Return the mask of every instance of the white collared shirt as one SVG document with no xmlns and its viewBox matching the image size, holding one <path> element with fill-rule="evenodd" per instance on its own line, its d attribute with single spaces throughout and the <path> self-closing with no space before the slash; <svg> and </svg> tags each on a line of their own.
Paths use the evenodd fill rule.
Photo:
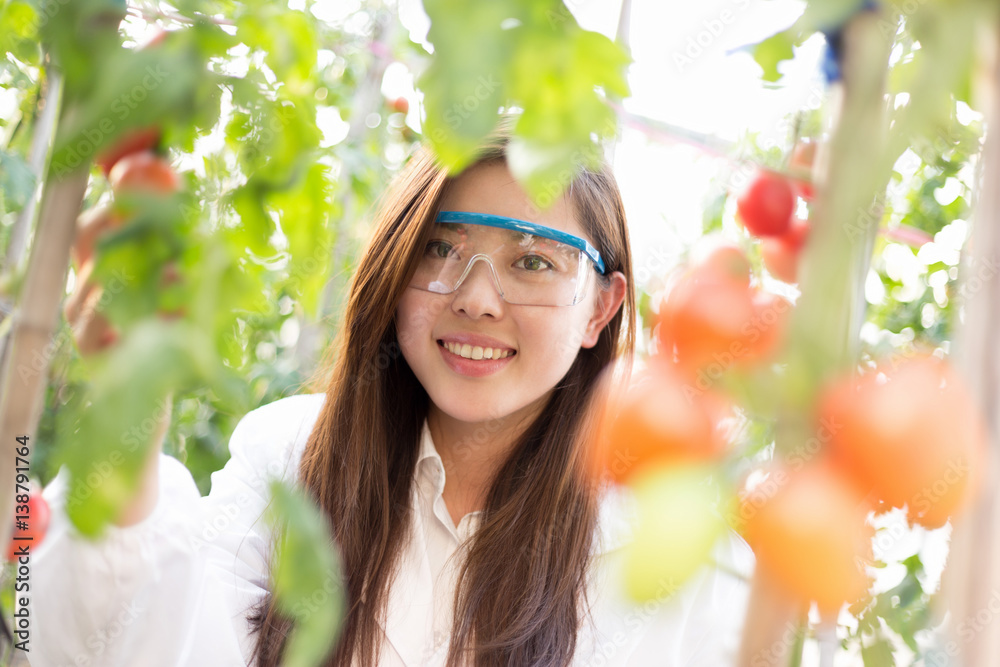
<svg viewBox="0 0 1000 667">
<path fill-rule="evenodd" d="M 188 470 L 176 459 L 161 453 L 158 502 L 151 516 L 131 528 L 110 527 L 96 543 L 79 536 L 66 519 L 66 475 L 63 469 L 44 491 L 53 513 L 47 536 L 31 557 L 32 594 L 28 605 L 33 633 L 29 661 L 33 667 L 88 666 L 247 666 L 253 646 L 245 611 L 266 594 L 271 533 L 262 520 L 271 476 L 296 481 L 299 461 L 326 395 L 312 394 L 281 399 L 250 412 L 238 424 L 229 443 L 231 457 L 223 469 L 212 474 L 212 492 L 202 498 Z M 745 613 L 753 555 L 737 536 L 721 541 L 713 554 L 722 567 L 706 567 L 670 598 L 637 606 L 623 598 L 620 584 L 622 546 L 628 541 L 634 509 L 625 491 L 612 490 L 602 502 L 592 581 L 593 617 L 579 635 L 573 667 L 614 665 L 623 667 L 719 665 L 731 664 Z M 415 512 L 414 533 L 389 596 L 381 665 L 385 667 L 443 667 L 447 653 L 458 558 L 449 558 L 477 529 L 480 512 L 468 513 L 456 527 L 442 497 L 446 472 L 425 422 L 412 497 Z"/>
</svg>

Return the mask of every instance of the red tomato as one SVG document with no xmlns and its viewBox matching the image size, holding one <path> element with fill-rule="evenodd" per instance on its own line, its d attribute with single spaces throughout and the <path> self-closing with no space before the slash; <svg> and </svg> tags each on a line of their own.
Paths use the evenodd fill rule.
<svg viewBox="0 0 1000 667">
<path fill-rule="evenodd" d="M 763 261 L 770 274 L 776 278 L 788 283 L 796 283 L 798 279 L 798 271 L 799 257 L 807 239 L 810 227 L 808 220 L 794 219 L 788 231 L 783 235 L 776 237 L 766 237 L 761 239 L 761 253 Z"/>
<path fill-rule="evenodd" d="M 28 495 L 27 502 L 23 504 L 16 504 L 14 529 L 7 553 L 7 561 L 13 561 L 26 550 L 31 550 L 37 547 L 45 537 L 50 518 L 50 507 L 39 490 L 33 489 Z M 17 517 L 27 517 L 22 519 Z"/>
<path fill-rule="evenodd" d="M 409 111 L 409 101 L 404 97 L 398 97 L 391 101 L 390 105 L 393 111 L 405 114 Z"/>
<path fill-rule="evenodd" d="M 720 409 L 717 397 L 711 396 L 681 378 L 664 365 L 649 369 L 635 379 L 625 395 L 612 397 L 600 418 L 595 440 L 589 453 L 589 470 L 596 480 L 608 473 L 616 483 L 627 483 L 637 472 L 655 463 L 706 460 L 720 457 L 725 449 L 725 442 L 720 436 L 714 420 Z"/>
<path fill-rule="evenodd" d="M 796 202 L 795 194 L 789 180 L 783 175 L 768 171 L 760 171 L 737 199 L 737 209 L 739 216 L 747 230 L 752 234 L 759 237 L 768 236 L 779 236 L 785 233 L 790 226 Z"/>
<path fill-rule="evenodd" d="M 149 151 L 129 155 L 121 159 L 110 172 L 109 179 L 115 191 L 138 190 L 162 194 L 169 194 L 177 191 L 180 187 L 180 179 L 173 170 L 168 161 Z"/>
<path fill-rule="evenodd" d="M 797 470 L 779 469 L 773 472 L 763 493 L 753 492 L 743 498 L 741 515 L 745 520 L 744 533 L 768 579 L 792 597 L 804 603 L 814 600 L 823 611 L 836 611 L 844 602 L 852 602 L 867 594 L 868 580 L 863 564 L 871 559 L 872 528 L 866 522 L 870 507 L 858 489 L 822 461 Z"/>
<path fill-rule="evenodd" d="M 158 145 L 161 137 L 161 133 L 159 127 L 154 127 L 139 128 L 125 131 L 116 143 L 97 155 L 95 161 L 104 173 L 107 177 L 116 163 L 125 156 L 145 151 L 150 151 Z"/>
<path fill-rule="evenodd" d="M 818 415 L 828 423 L 831 434 L 829 446 L 834 459 L 866 489 L 873 489 L 887 504 L 898 507 L 907 506 L 911 519 L 928 527 L 940 526 L 967 504 L 981 480 L 987 449 L 987 437 L 983 419 L 957 373 L 944 361 L 928 354 L 901 362 L 895 367 L 883 363 L 880 373 L 872 372 L 857 378 L 849 378 L 833 383 L 820 398 Z"/>
</svg>

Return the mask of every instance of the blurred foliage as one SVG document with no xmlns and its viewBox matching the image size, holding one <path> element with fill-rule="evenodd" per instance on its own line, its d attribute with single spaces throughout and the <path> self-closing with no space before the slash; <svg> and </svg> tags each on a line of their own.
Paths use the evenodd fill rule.
<svg viewBox="0 0 1000 667">
<path fill-rule="evenodd" d="M 280 613 L 296 620 L 283 663 L 289 667 L 307 667 L 320 664 L 335 644 L 342 630 L 338 622 L 346 609 L 345 589 L 340 556 L 337 550 L 328 547 L 333 541 L 328 519 L 302 492 L 273 480 L 270 489 L 274 501 L 269 510 L 268 521 L 280 534 L 272 575 L 272 590 Z"/>
<path fill-rule="evenodd" d="M 95 537 L 122 508 L 135 490 L 158 415 L 173 407 L 164 449 L 185 463 L 203 494 L 230 455 L 226 444 L 237 422 L 253 407 L 302 391 L 339 324 L 344 293 L 379 193 L 421 139 L 421 120 L 437 153 L 454 172 L 469 162 L 470 150 L 494 127 L 500 107 L 522 109 L 511 166 L 543 207 L 599 149 L 598 139 L 615 136 L 616 120 L 606 98 L 627 96 L 624 49 L 597 33 L 582 30 L 561 0 L 484 3 L 427 2 L 434 56 L 408 39 L 393 2 L 377 0 L 334 9 L 310 0 L 293 9 L 260 0 L 126 4 L 123 0 L 96 0 L 51 6 L 34 0 L 0 0 L 0 94 L 15 110 L 0 120 L 0 248 L 6 252 L 15 224 L 39 181 L 51 182 L 92 164 L 93 158 L 134 131 L 156 126 L 161 134 L 160 149 L 180 174 L 184 190 L 172 197 L 113 194 L 103 174 L 92 165 L 83 209 L 110 206 L 128 222 L 98 239 L 93 277 L 105 288 L 98 310 L 123 334 L 119 343 L 100 355 L 81 359 L 63 321 L 49 350 L 45 401 L 32 456 L 32 474 L 45 485 L 63 464 L 69 469 L 69 514 L 79 531 Z M 317 560 L 319 542 L 330 539 L 308 518 L 307 502 L 276 491 L 278 520 L 292 519 L 292 532 L 279 563 L 277 588 L 290 600 L 333 564 Z M 39 132 L 42 102 L 61 105 L 50 157 L 37 179 L 26 158 Z M 333 605 L 303 621 L 297 664 L 315 664 L 316 633 L 328 637 L 341 609 Z M 16 304 L 24 258 L 0 272 L 0 299 Z M 402 94 L 423 105 L 401 112 L 386 97 Z M 399 81 L 419 79 L 421 96 L 399 91 Z M 165 287 L 162 282 L 166 266 L 175 265 L 181 280 Z M 387 68 L 394 67 L 395 93 L 387 89 Z M 452 126 L 449 113 L 462 114 L 463 122 Z M 159 316 L 183 306 L 180 318 Z M 0 320 L 0 334 L 9 330 L 9 320 Z"/>
</svg>

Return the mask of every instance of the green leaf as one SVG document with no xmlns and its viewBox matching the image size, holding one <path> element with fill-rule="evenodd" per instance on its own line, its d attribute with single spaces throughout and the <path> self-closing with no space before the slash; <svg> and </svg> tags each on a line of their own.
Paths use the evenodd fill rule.
<svg viewBox="0 0 1000 667">
<path fill-rule="evenodd" d="M 346 606 L 341 561 L 326 518 L 320 509 L 298 489 L 293 489 L 278 480 L 272 480 L 270 487 L 273 503 L 268 507 L 267 521 L 278 530 L 279 536 L 272 573 L 275 601 L 280 612 L 293 618 L 294 626 L 286 645 L 283 664 L 289 667 L 314 667 L 321 664 L 335 645 L 341 631 Z"/>
<path fill-rule="evenodd" d="M 21 61 L 31 65 L 37 65 L 40 59 L 41 50 L 37 40 L 37 34 L 38 16 L 36 8 L 30 3 L 19 0 L 11 0 L 6 2 L 0 1 L 0 53 L 9 52 Z"/>
<path fill-rule="evenodd" d="M 874 642 L 866 646 L 862 644 L 861 650 L 864 667 L 895 667 L 895 662 L 893 656 L 892 644 L 886 638 L 879 636 Z"/>
<path fill-rule="evenodd" d="M 778 64 L 783 61 L 792 59 L 794 55 L 793 46 L 794 42 L 793 34 L 789 29 L 769 37 L 752 48 L 752 54 L 757 63 L 762 67 L 763 71 L 762 77 L 765 81 L 776 82 L 781 78 L 778 68 Z"/>
<path fill-rule="evenodd" d="M 20 156 L 0 150 L 0 188 L 3 192 L 5 206 L 11 211 L 19 211 L 25 206 L 35 189 L 35 177 L 26 163 Z"/>
<path fill-rule="evenodd" d="M 596 32 L 582 30 L 561 2 L 466 3 L 453 0 L 429 0 L 424 4 L 432 23 L 427 37 L 435 47 L 434 59 L 417 84 L 425 94 L 427 116 L 424 131 L 442 162 L 454 173 L 469 165 L 484 138 L 497 125 L 499 108 L 523 110 L 513 132 L 521 140 L 515 175 L 540 205 L 539 197 L 558 194 L 579 167 L 591 163 L 598 147 L 593 139 L 615 136 L 616 118 L 606 99 L 630 94 L 624 71 L 632 58 L 617 44 Z"/>
<path fill-rule="evenodd" d="M 93 379 L 90 392 L 80 394 L 60 415 L 61 433 L 55 457 L 67 466 L 70 476 L 66 513 L 82 535 L 97 537 L 106 525 L 121 513 L 138 488 L 140 472 L 152 446 L 156 422 L 168 409 L 164 399 L 172 390 L 194 382 L 209 383 L 222 371 L 214 364 L 210 349 L 202 333 L 183 320 L 167 323 L 152 317 L 124 333 L 121 341 L 107 353 L 89 361 L 92 368 L 88 373 Z"/>
</svg>

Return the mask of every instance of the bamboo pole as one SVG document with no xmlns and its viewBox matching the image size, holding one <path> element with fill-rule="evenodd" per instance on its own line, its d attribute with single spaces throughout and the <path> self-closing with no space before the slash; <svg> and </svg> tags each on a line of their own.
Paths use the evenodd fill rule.
<svg viewBox="0 0 1000 667">
<path fill-rule="evenodd" d="M 60 304 L 64 296 L 71 245 L 75 234 L 75 222 L 87 187 L 89 167 L 89 163 L 59 180 L 49 180 L 44 186 L 40 221 L 31 247 L 24 287 L 14 313 L 9 346 L 9 360 L 0 384 L 0 446 L 7 450 L 0 458 L 0 543 L 7 544 L 12 535 L 17 437 L 28 436 L 31 449 L 41 412 L 51 354 L 48 348 L 58 321 Z"/>
<path fill-rule="evenodd" d="M 966 667 L 994 667 L 1000 654 L 1000 614 L 996 613 L 996 598 L 1000 597 L 1000 494 L 996 488 L 1000 476 L 1000 345 L 997 338 L 1000 327 L 1000 187 L 1000 82 L 1000 25 L 993 32 L 994 53 L 988 80 L 989 120 L 983 155 L 983 169 L 968 256 L 959 298 L 964 297 L 965 320 L 956 337 L 958 363 L 987 422 L 991 447 L 980 493 L 969 512 L 954 520 L 949 561 L 942 578 L 942 588 L 935 611 L 940 618 L 949 610 L 952 617 L 942 649 L 945 655 Z"/>
</svg>

